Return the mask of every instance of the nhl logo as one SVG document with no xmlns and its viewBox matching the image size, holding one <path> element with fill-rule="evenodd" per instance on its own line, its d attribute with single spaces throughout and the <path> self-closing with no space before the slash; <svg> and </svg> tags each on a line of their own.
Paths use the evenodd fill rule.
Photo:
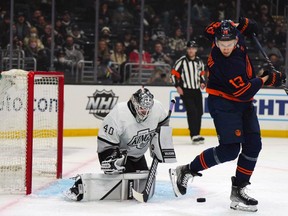
<svg viewBox="0 0 288 216">
<path fill-rule="evenodd" d="M 100 91 L 96 90 L 93 95 L 94 96 L 88 96 L 89 100 L 86 107 L 86 110 L 89 110 L 89 114 L 93 114 L 96 118 L 103 120 L 110 111 L 117 103 L 119 97 L 114 94 L 112 90 L 108 91 L 104 90 Z"/>
</svg>

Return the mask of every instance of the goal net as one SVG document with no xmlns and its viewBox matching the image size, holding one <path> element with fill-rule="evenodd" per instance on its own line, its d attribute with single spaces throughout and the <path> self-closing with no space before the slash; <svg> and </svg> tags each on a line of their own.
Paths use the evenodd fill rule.
<svg viewBox="0 0 288 216">
<path fill-rule="evenodd" d="M 1 73 L 0 88 L 0 117 L 1 121 L 0 126 L 0 192 L 9 192 L 16 193 L 23 192 L 30 195 L 32 189 L 32 180 L 38 176 L 42 177 L 46 176 L 60 178 L 62 174 L 62 157 L 63 123 L 64 77 L 63 73 L 57 72 L 29 72 L 15 69 Z"/>
</svg>

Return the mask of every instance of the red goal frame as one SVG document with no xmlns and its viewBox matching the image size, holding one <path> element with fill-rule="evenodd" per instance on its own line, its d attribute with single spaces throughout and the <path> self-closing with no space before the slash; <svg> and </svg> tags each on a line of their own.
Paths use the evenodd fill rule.
<svg viewBox="0 0 288 216">
<path fill-rule="evenodd" d="M 64 109 L 64 74 L 61 72 L 46 72 L 39 71 L 35 72 L 33 71 L 29 71 L 27 79 L 28 79 L 28 87 L 27 110 L 27 124 L 26 141 L 27 145 L 26 160 L 26 195 L 31 194 L 32 190 L 32 176 L 33 154 L 33 130 L 34 108 L 34 81 L 36 76 L 45 77 L 58 77 L 58 122 L 57 145 L 57 154 L 56 177 L 57 179 L 62 178 L 63 160 L 63 131 Z"/>
</svg>

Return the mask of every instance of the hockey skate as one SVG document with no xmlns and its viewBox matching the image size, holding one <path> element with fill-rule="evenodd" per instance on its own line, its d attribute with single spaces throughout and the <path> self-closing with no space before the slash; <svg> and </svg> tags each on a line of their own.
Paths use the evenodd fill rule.
<svg viewBox="0 0 288 216">
<path fill-rule="evenodd" d="M 205 140 L 205 138 L 199 135 L 191 137 L 192 143 L 194 145 L 204 144 Z"/>
<path fill-rule="evenodd" d="M 68 190 L 63 193 L 65 197 L 69 199 L 69 200 L 76 201 L 81 201 L 83 198 L 83 188 L 82 181 L 80 175 L 79 175 L 75 177 L 74 176 L 75 181 L 74 185 Z"/>
<path fill-rule="evenodd" d="M 258 201 L 253 198 L 249 197 L 245 192 L 245 190 L 246 186 L 250 184 L 249 182 L 246 182 L 242 184 L 239 186 L 235 185 L 235 178 L 234 176 L 231 178 L 232 182 L 232 188 L 230 198 L 231 202 L 230 207 L 231 209 L 244 211 L 255 212 L 258 210 L 257 207 Z"/>
<path fill-rule="evenodd" d="M 189 164 L 185 165 L 176 167 L 176 169 L 169 169 L 169 172 L 170 178 L 174 192 L 175 196 L 177 197 L 181 195 L 185 195 L 187 191 L 187 185 L 189 180 L 193 181 L 194 176 L 202 176 L 202 174 L 198 173 L 191 173 L 190 169 L 189 168 Z"/>
</svg>

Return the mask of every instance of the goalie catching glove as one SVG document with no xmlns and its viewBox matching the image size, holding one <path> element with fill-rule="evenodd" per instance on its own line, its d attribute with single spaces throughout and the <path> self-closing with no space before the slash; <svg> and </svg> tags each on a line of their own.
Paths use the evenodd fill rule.
<svg viewBox="0 0 288 216">
<path fill-rule="evenodd" d="M 269 75 L 267 76 L 269 76 L 267 80 L 264 84 L 264 85 L 269 86 L 277 87 L 281 86 L 283 82 L 285 82 L 286 77 L 285 74 L 278 71 L 269 71 L 265 70 L 261 76 L 262 77 Z"/>
<path fill-rule="evenodd" d="M 120 151 L 117 147 L 114 152 L 103 161 L 102 160 L 101 166 L 101 170 L 103 170 L 105 174 L 119 174 L 124 172 L 125 171 L 125 167 L 124 166 L 126 162 L 127 155 L 127 151 L 124 151 L 120 153 Z"/>
</svg>

